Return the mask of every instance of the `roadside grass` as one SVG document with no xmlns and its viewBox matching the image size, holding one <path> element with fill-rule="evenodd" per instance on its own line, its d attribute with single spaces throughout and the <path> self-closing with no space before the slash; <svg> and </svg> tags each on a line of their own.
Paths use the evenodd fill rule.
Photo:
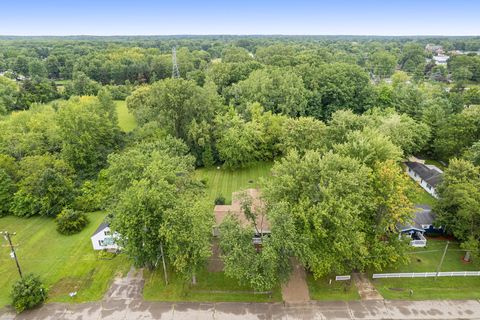
<svg viewBox="0 0 480 320">
<path fill-rule="evenodd" d="M 329 277 L 325 277 L 315 280 L 312 274 L 308 273 L 306 279 L 308 286 L 311 300 L 336 301 L 346 301 L 359 300 L 360 297 L 356 288 L 353 281 L 335 281 L 335 276 Z M 333 281 L 329 284 L 330 279 Z"/>
<path fill-rule="evenodd" d="M 280 288 L 273 290 L 271 297 L 267 294 L 255 294 L 251 288 L 239 285 L 236 280 L 228 277 L 222 272 L 208 272 L 205 267 L 197 276 L 197 283 L 195 286 L 191 285 L 191 281 L 182 278 L 174 272 L 168 272 L 169 285 L 165 285 L 163 271 L 161 267 L 153 271 L 145 270 L 144 274 L 145 282 L 143 293 L 145 300 L 152 301 L 184 301 L 207 302 L 273 302 L 282 300 Z"/>
<path fill-rule="evenodd" d="M 115 275 L 125 274 L 131 266 L 125 255 L 120 255 L 111 260 L 97 260 L 97 254 L 92 248 L 90 237 L 104 218 L 106 214 L 102 212 L 88 213 L 90 223 L 82 232 L 69 236 L 65 236 L 58 233 L 53 219 L 42 217 L 21 218 L 12 216 L 0 218 L 0 230 L 6 230 L 17 233 L 12 238 L 23 273 L 33 273 L 38 274 L 49 289 L 49 302 L 81 302 L 97 300 L 101 299 Z M 8 247 L 4 246 L 0 248 L 0 297 L 0 308 L 11 303 L 9 294 L 12 284 L 19 278 L 15 263 L 10 257 Z M 77 291 L 77 296 L 71 298 L 68 293 Z M 2 245 L 7 244 L 2 237 Z"/>
<path fill-rule="evenodd" d="M 410 187 L 410 200 L 415 204 L 423 204 L 428 205 L 432 207 L 436 204 L 437 200 L 422 188 L 419 184 L 414 181 L 409 177 L 408 176 Z"/>
<path fill-rule="evenodd" d="M 137 124 L 136 120 L 133 114 L 130 113 L 126 105 L 126 102 L 122 100 L 115 100 L 115 102 L 118 118 L 119 127 L 125 132 L 129 132 L 136 128 Z"/>
<path fill-rule="evenodd" d="M 425 164 L 430 165 L 434 165 L 443 171 L 446 169 L 445 165 L 444 165 L 438 161 L 436 160 L 430 159 L 426 159 L 425 162 Z"/>
<path fill-rule="evenodd" d="M 247 188 L 254 188 L 259 186 L 260 178 L 269 176 L 273 162 L 260 162 L 248 168 L 233 170 L 229 170 L 222 167 L 218 170 L 217 167 L 207 168 L 201 168 L 196 171 L 197 178 L 201 180 L 206 180 L 206 193 L 209 200 L 214 201 L 217 196 L 222 195 L 226 200 L 226 204 L 230 204 L 232 193 Z"/>
<path fill-rule="evenodd" d="M 374 284 L 380 293 L 387 299 L 423 300 L 430 299 L 476 299 L 480 298 L 480 277 L 443 277 L 439 278 L 410 278 L 382 279 L 373 280 Z M 428 238 L 427 247 L 423 248 L 412 248 L 410 256 L 410 262 L 408 265 L 390 269 L 384 271 L 381 273 L 398 272 L 435 272 L 441 259 L 446 244 L 445 240 L 433 238 Z M 450 242 L 446 256 L 440 271 L 476 271 L 480 270 L 480 263 L 476 261 L 470 263 L 466 263 L 462 260 L 464 253 L 456 242 Z M 410 297 L 410 290 L 413 290 L 413 295 Z"/>
</svg>

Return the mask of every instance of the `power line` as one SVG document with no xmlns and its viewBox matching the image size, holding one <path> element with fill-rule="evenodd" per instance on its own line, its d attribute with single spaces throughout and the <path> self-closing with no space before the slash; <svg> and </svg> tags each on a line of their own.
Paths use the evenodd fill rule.
<svg viewBox="0 0 480 320">
<path fill-rule="evenodd" d="M 172 65 L 173 63 L 172 70 L 172 78 L 180 78 L 180 74 L 177 62 L 176 55 L 176 49 L 174 46 L 172 49 Z"/>
</svg>

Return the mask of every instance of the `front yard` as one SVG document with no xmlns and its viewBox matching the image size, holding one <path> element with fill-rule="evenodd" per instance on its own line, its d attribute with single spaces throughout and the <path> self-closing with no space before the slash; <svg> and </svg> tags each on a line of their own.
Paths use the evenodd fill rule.
<svg viewBox="0 0 480 320">
<path fill-rule="evenodd" d="M 252 289 L 245 286 L 240 286 L 235 279 L 228 278 L 223 272 L 210 272 L 205 269 L 200 272 L 197 276 L 197 284 L 193 287 L 190 280 L 183 279 L 173 272 L 168 273 L 169 284 L 165 285 L 162 267 L 157 269 L 156 271 L 144 271 L 145 282 L 144 295 L 145 300 L 168 301 L 189 301 L 212 302 L 228 302 L 232 301 L 245 302 L 267 302 L 282 301 L 280 287 L 273 291 L 271 297 L 267 294 L 255 294 Z"/>
<path fill-rule="evenodd" d="M 310 296 L 311 300 L 333 301 L 337 301 L 339 300 L 344 301 L 359 300 L 360 298 L 357 289 L 352 281 L 335 281 L 335 276 L 320 278 L 322 279 L 315 280 L 312 275 L 308 273 L 307 276 L 307 283 L 309 288 Z"/>
<path fill-rule="evenodd" d="M 410 300 L 439 299 L 476 299 L 480 298 L 480 277 L 443 277 L 439 278 L 412 278 L 378 279 L 372 280 L 375 286 L 385 299 L 401 299 Z M 382 273 L 397 272 L 435 272 L 441 259 L 446 244 L 445 240 L 429 238 L 425 248 L 412 248 L 410 256 L 410 263 L 403 267 L 383 271 Z M 480 270 L 480 263 L 476 262 L 466 263 L 462 260 L 464 253 L 460 248 L 458 243 L 451 242 L 440 271 L 476 271 Z M 413 290 L 413 295 L 410 297 L 410 290 Z"/>
<path fill-rule="evenodd" d="M 90 237 L 94 231 L 105 217 L 105 213 L 97 212 L 88 214 L 91 223 L 79 234 L 68 236 L 61 235 L 56 231 L 53 219 L 40 217 L 22 218 L 11 216 L 0 218 L 0 230 L 7 230 L 12 233 L 17 232 L 12 238 L 23 273 L 37 273 L 49 288 L 49 301 L 66 302 L 81 302 L 101 299 L 115 275 L 126 273 L 131 266 L 126 256 L 120 255 L 111 260 L 99 260 L 92 248 Z M 10 257 L 8 248 L 5 240 L 1 237 L 0 259 L 0 308 L 10 303 L 10 289 L 12 285 L 19 277 L 14 261 Z M 77 291 L 77 296 L 72 299 L 68 293 Z"/>
</svg>

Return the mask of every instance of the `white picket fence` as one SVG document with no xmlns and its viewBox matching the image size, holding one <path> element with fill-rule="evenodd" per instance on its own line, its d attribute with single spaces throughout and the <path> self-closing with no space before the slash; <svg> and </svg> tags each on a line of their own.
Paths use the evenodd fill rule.
<svg viewBox="0 0 480 320">
<path fill-rule="evenodd" d="M 480 271 L 456 271 L 452 272 L 436 272 L 402 273 L 391 273 L 377 274 L 373 274 L 373 279 L 390 278 L 417 278 L 436 277 L 434 276 L 443 277 L 459 277 L 476 276 L 480 276 Z"/>
<path fill-rule="evenodd" d="M 338 281 L 346 281 L 351 279 L 351 276 L 350 275 L 347 275 L 343 276 L 336 276 L 335 280 Z"/>
</svg>

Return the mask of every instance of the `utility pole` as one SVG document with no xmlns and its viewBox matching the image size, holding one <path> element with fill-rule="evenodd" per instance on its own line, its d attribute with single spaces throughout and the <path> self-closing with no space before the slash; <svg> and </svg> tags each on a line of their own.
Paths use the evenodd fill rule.
<svg viewBox="0 0 480 320">
<path fill-rule="evenodd" d="M 448 249 L 449 243 L 449 241 L 447 241 L 442 257 L 440 262 L 437 268 L 436 277 L 435 275 L 435 280 L 436 280 L 440 272 L 441 268 L 442 265 Z"/>
<path fill-rule="evenodd" d="M 172 78 L 180 78 L 180 74 L 177 62 L 176 55 L 176 49 L 174 46 L 172 49 Z"/>
<path fill-rule="evenodd" d="M 164 272 L 165 284 L 168 285 L 168 280 L 166 266 L 164 254 L 163 249 L 163 245 L 161 241 L 160 246 L 160 248 L 162 259 L 163 268 Z"/>
<path fill-rule="evenodd" d="M 10 253 L 11 257 L 15 259 L 16 264 L 20 277 L 23 278 L 23 276 L 18 260 L 14 247 L 11 240 L 10 233 L 7 231 L 2 232 L 2 233 L 9 244 L 11 251 Z M 15 233 L 11 234 L 13 235 L 17 234 Z"/>
</svg>

